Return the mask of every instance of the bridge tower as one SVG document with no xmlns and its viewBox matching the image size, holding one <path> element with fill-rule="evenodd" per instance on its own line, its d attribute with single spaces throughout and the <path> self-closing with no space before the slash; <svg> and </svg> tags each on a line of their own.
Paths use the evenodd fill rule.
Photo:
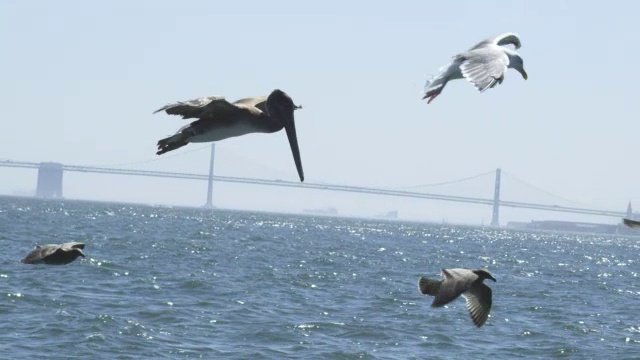
<svg viewBox="0 0 640 360">
<path fill-rule="evenodd" d="M 501 173 L 501 169 L 497 167 L 496 171 L 495 184 L 494 189 L 493 210 L 492 215 L 491 226 L 495 227 L 499 227 L 499 216 L 500 194 L 500 187 Z"/>
<path fill-rule="evenodd" d="M 214 208 L 212 200 L 213 190 L 214 165 L 215 151 L 215 143 L 211 143 L 211 151 L 209 168 L 209 172 L 207 192 L 207 198 L 206 203 L 204 207 L 209 208 Z"/>
<path fill-rule="evenodd" d="M 45 198 L 62 198 L 63 174 L 63 165 L 59 163 L 47 162 L 43 162 L 39 164 L 38 171 L 36 193 L 36 197 Z"/>
</svg>

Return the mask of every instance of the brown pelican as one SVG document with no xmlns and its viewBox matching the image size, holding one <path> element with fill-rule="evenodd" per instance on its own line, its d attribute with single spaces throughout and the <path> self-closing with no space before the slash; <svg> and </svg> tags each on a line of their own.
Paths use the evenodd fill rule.
<svg viewBox="0 0 640 360">
<path fill-rule="evenodd" d="M 529 78 L 523 67 L 523 61 L 518 53 L 503 46 L 510 44 L 514 45 L 515 49 L 519 49 L 521 45 L 519 37 L 512 33 L 506 33 L 495 37 L 483 40 L 467 51 L 455 56 L 450 63 L 439 69 L 438 73 L 426 81 L 424 99 L 429 98 L 428 104 L 442 92 L 448 81 L 465 78 L 469 81 L 481 92 L 501 84 L 508 68 L 512 68 L 520 72 L 524 80 Z"/>
<path fill-rule="evenodd" d="M 72 242 L 59 245 L 57 244 L 38 245 L 20 262 L 27 264 L 38 264 L 42 263 L 52 265 L 62 265 L 70 263 L 80 256 L 85 257 L 83 250 L 86 244 L 77 242 Z"/>
<path fill-rule="evenodd" d="M 300 179 L 304 182 L 304 178 L 296 132 L 293 111 L 302 107 L 295 105 L 291 98 L 283 91 L 276 89 L 267 97 L 244 98 L 231 104 L 222 97 L 204 97 L 193 100 L 166 105 L 153 113 L 164 111 L 171 115 L 180 115 L 184 119 L 194 118 L 198 119 L 178 130 L 176 134 L 160 140 L 157 144 L 158 148 L 157 155 L 171 151 L 191 143 L 216 141 L 252 133 L 273 133 L 285 129 Z"/>
<path fill-rule="evenodd" d="M 483 283 L 484 279 L 496 280 L 487 270 L 473 270 L 456 268 L 454 269 L 442 269 L 444 280 L 432 280 L 422 276 L 419 281 L 419 289 L 422 294 L 436 296 L 431 307 L 441 307 L 454 300 L 461 295 L 466 299 L 467 308 L 474 323 L 477 327 L 481 327 L 486 321 L 490 311 L 492 303 L 492 289 Z"/>
</svg>

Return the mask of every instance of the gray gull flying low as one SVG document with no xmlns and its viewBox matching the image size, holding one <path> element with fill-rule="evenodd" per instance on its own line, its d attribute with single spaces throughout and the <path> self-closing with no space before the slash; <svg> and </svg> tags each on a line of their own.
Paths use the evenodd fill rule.
<svg viewBox="0 0 640 360">
<path fill-rule="evenodd" d="M 77 242 L 69 242 L 71 243 L 39 245 L 34 248 L 21 262 L 27 264 L 40 264 L 42 263 L 50 265 L 62 265 L 70 263 L 80 256 L 85 257 L 83 250 L 86 244 Z"/>
<path fill-rule="evenodd" d="M 431 307 L 441 307 L 456 299 L 461 295 L 465 298 L 468 311 L 474 323 L 477 327 L 481 327 L 487 319 L 492 305 L 492 289 L 483 283 L 484 279 L 496 280 L 487 270 L 474 270 L 455 268 L 453 269 L 442 269 L 444 280 L 432 280 L 422 276 L 419 281 L 419 289 L 422 294 L 436 296 Z"/>
</svg>

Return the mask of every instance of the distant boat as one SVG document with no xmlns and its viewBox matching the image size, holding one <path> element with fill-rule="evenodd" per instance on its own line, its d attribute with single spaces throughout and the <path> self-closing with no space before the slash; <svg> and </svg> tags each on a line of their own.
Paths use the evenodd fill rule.
<svg viewBox="0 0 640 360">
<path fill-rule="evenodd" d="M 11 193 L 15 196 L 28 197 L 33 197 L 36 195 L 36 191 L 34 190 L 15 190 Z"/>
<path fill-rule="evenodd" d="M 337 209 L 334 207 L 325 207 L 327 208 L 313 209 L 303 209 L 303 212 L 308 214 L 321 215 L 337 215 L 338 213 Z"/>
<path fill-rule="evenodd" d="M 376 216 L 379 218 L 392 219 L 396 219 L 398 216 L 398 212 L 397 210 L 393 210 L 383 214 Z"/>
<path fill-rule="evenodd" d="M 637 230 L 628 228 L 640 227 L 640 221 L 624 219 L 622 224 L 611 224 L 591 223 L 567 221 L 557 221 L 549 220 L 525 222 L 509 222 L 506 224 L 506 228 L 526 230 L 544 230 L 565 232 L 574 233 L 607 234 L 612 235 L 638 235 Z"/>
</svg>

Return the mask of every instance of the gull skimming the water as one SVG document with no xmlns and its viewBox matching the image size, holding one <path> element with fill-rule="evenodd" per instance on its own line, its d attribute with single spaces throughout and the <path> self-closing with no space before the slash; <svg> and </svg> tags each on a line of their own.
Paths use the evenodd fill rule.
<svg viewBox="0 0 640 360">
<path fill-rule="evenodd" d="M 422 294 L 436 296 L 431 307 L 441 307 L 456 299 L 461 295 L 465 298 L 468 311 L 474 323 L 477 327 L 481 327 L 487 319 L 492 305 L 492 289 L 483 283 L 484 279 L 496 280 L 487 270 L 474 270 L 455 268 L 453 269 L 442 269 L 444 280 L 432 280 L 422 276 L 419 281 L 419 289 Z"/>
<path fill-rule="evenodd" d="M 294 110 L 300 109 L 285 92 L 276 89 L 267 97 L 263 96 L 243 99 L 230 103 L 222 97 L 211 96 L 167 105 L 155 111 L 154 114 L 163 111 L 170 115 L 180 115 L 184 119 L 199 119 L 181 128 L 173 135 L 158 141 L 158 155 L 171 151 L 191 143 L 216 141 L 252 133 L 273 133 L 285 129 L 293 155 L 300 181 L 304 181 L 304 177 L 294 120 Z"/>
<path fill-rule="evenodd" d="M 511 44 L 518 50 L 521 46 L 520 38 L 515 34 L 507 33 L 480 42 L 467 51 L 453 57 L 452 61 L 440 69 L 438 73 L 426 82 L 424 99 L 428 98 L 428 104 L 442 92 L 448 81 L 465 78 L 470 82 L 481 92 L 502 83 L 507 69 L 512 68 L 520 72 L 523 78 L 527 80 L 528 76 L 523 66 L 523 61 L 519 54 L 504 46 Z"/>
<path fill-rule="evenodd" d="M 72 242 L 59 245 L 55 244 L 39 245 L 34 248 L 21 262 L 27 264 L 40 264 L 42 263 L 50 265 L 62 265 L 70 263 L 80 256 L 85 257 L 83 250 L 86 244 L 77 242 Z"/>
<path fill-rule="evenodd" d="M 640 221 L 633 220 L 625 218 L 624 217 L 623 222 L 626 226 L 634 228 L 635 227 L 640 227 Z"/>
</svg>

